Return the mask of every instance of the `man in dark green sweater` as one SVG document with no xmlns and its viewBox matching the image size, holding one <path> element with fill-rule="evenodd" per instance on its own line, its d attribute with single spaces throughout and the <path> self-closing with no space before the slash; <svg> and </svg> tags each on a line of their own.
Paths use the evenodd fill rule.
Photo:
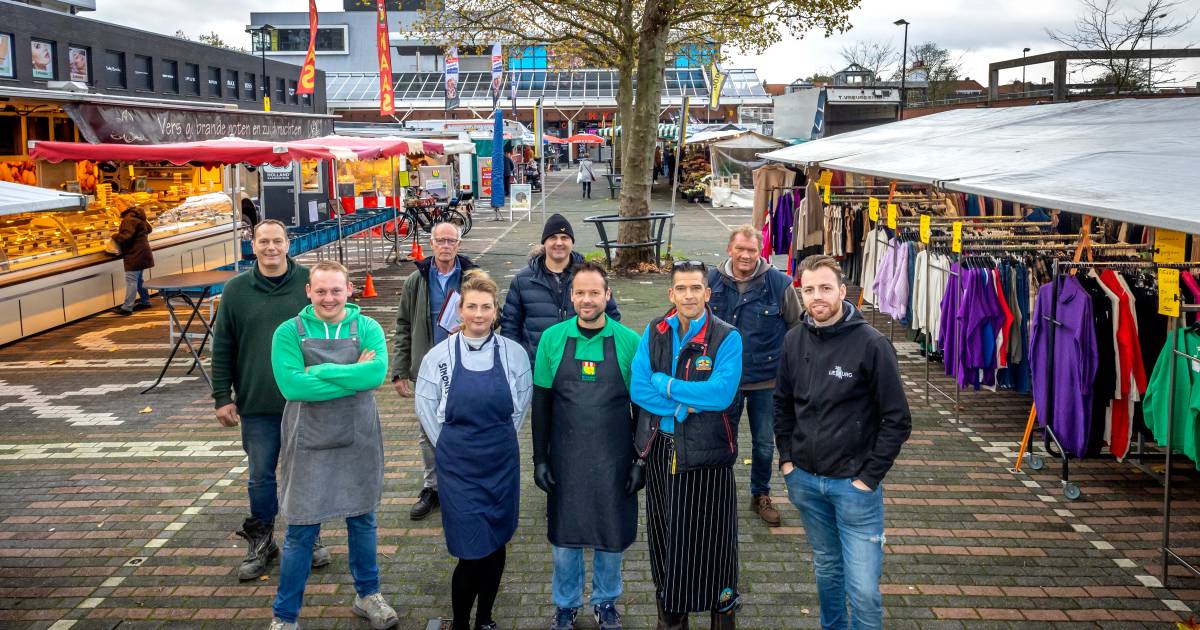
<svg viewBox="0 0 1200 630">
<path fill-rule="evenodd" d="M 238 570 L 239 580 L 253 580 L 265 574 L 269 563 L 280 552 L 273 538 L 273 523 L 278 510 L 276 472 L 281 444 L 281 422 L 285 401 L 270 369 L 271 341 L 275 329 L 284 321 L 292 318 L 309 303 L 305 290 L 309 275 L 308 270 L 287 256 L 289 245 L 285 226 L 279 221 L 265 220 L 255 226 L 252 243 L 257 265 L 225 283 L 214 327 L 212 357 L 213 394 L 217 420 L 225 427 L 241 426 L 243 446 L 249 461 L 249 497 L 251 514 L 237 534 L 247 540 L 248 550 Z M 313 551 L 313 567 L 329 564 L 329 552 L 318 542 Z"/>
</svg>

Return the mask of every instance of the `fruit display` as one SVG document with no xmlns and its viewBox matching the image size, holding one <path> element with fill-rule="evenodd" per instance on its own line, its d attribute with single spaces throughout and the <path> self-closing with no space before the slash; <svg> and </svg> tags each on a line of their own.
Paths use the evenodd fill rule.
<svg viewBox="0 0 1200 630">
<path fill-rule="evenodd" d="M 0 181 L 36 186 L 38 182 L 35 164 L 31 161 L 10 161 L 8 162 L 0 162 Z"/>
<path fill-rule="evenodd" d="M 85 194 L 91 194 L 95 192 L 98 181 L 98 166 L 93 162 L 83 160 L 75 163 L 75 169 L 76 179 L 79 183 L 81 192 Z"/>
<path fill-rule="evenodd" d="M 711 174 L 711 167 L 706 150 L 695 151 L 684 157 L 679 166 L 680 174 L 680 180 L 679 184 L 681 189 L 693 187 L 703 179 Z"/>
</svg>

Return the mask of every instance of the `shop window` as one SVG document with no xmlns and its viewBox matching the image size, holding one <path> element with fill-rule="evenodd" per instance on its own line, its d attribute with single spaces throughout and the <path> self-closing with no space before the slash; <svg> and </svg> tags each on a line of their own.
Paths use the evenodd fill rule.
<svg viewBox="0 0 1200 630">
<path fill-rule="evenodd" d="M 302 181 L 301 192 L 305 193 L 316 192 L 320 192 L 321 186 L 321 173 L 320 162 L 313 160 L 301 160 L 301 177 Z"/>
<path fill-rule="evenodd" d="M 30 116 L 26 118 L 26 125 L 27 141 L 47 141 L 51 140 L 50 121 L 50 117 L 40 116 Z"/>
<path fill-rule="evenodd" d="M 242 100 L 254 101 L 257 100 L 256 89 L 256 75 L 252 73 L 244 73 L 242 83 Z"/>
<path fill-rule="evenodd" d="M 218 98 L 222 96 L 222 86 L 221 69 L 216 67 L 209 67 L 208 70 L 207 82 L 208 86 L 208 96 L 218 97 Z"/>
<path fill-rule="evenodd" d="M 22 148 L 22 143 L 21 118 L 14 115 L 0 115 L 0 155 L 7 156 L 22 155 L 24 152 Z"/>
<path fill-rule="evenodd" d="M 535 45 L 521 48 L 517 55 L 510 60 L 510 69 L 544 70 L 548 68 L 548 53 L 545 45 Z"/>
<path fill-rule="evenodd" d="M 52 126 L 53 140 L 63 142 L 75 142 L 76 127 L 74 123 L 69 117 L 52 117 Z"/>
<path fill-rule="evenodd" d="M 110 88 L 127 89 L 126 64 L 125 53 L 117 51 L 107 50 L 104 57 L 104 63 L 105 85 Z"/>
<path fill-rule="evenodd" d="M 183 86 L 183 93 L 194 96 L 198 96 L 201 94 L 199 74 L 200 76 L 200 69 L 199 64 L 185 63 L 183 73 L 181 78 Z"/>
<path fill-rule="evenodd" d="M 152 60 L 149 56 L 139 55 L 135 55 L 133 65 L 133 85 L 135 90 L 144 91 L 154 91 L 153 65 Z"/>
<path fill-rule="evenodd" d="M 276 85 L 275 100 L 281 104 L 288 103 L 287 92 L 287 81 L 283 78 L 276 78 Z"/>
<path fill-rule="evenodd" d="M 270 40 L 267 44 L 267 53 L 303 54 L 307 52 L 309 41 L 309 28 L 305 26 L 278 27 L 272 32 Z M 318 27 L 315 48 L 316 54 L 345 54 L 349 52 L 347 45 L 347 25 L 336 25 L 325 27 Z M 264 38 L 253 37 L 253 52 L 259 52 L 263 50 Z"/>
<path fill-rule="evenodd" d="M 15 78 L 15 65 L 13 57 L 14 45 L 13 34 L 0 32 L 0 78 Z"/>
<path fill-rule="evenodd" d="M 298 98 L 297 88 L 298 88 L 296 81 L 288 81 L 288 102 L 292 104 L 298 104 L 299 99 Z"/>
<path fill-rule="evenodd" d="M 162 65 L 161 78 L 164 91 L 175 94 L 179 93 L 179 80 L 178 69 L 179 65 L 177 61 L 169 60 L 163 60 Z"/>
<path fill-rule="evenodd" d="M 239 95 L 239 85 L 238 72 L 233 70 L 226 70 L 225 72 L 224 89 L 226 97 L 236 100 Z"/>
<path fill-rule="evenodd" d="M 92 83 L 91 58 L 91 49 L 84 46 L 69 45 L 68 48 L 68 80 L 73 81 L 87 83 Z"/>
<path fill-rule="evenodd" d="M 31 74 L 34 79 L 41 80 L 57 80 L 56 55 L 56 44 L 52 41 L 37 39 L 31 39 L 30 47 L 31 59 Z"/>
</svg>

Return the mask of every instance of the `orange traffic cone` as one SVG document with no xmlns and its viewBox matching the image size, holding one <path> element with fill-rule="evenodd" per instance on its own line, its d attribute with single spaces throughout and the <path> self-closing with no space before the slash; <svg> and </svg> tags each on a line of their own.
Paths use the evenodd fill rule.
<svg viewBox="0 0 1200 630">
<path fill-rule="evenodd" d="M 373 298 L 378 296 L 374 285 L 373 278 L 370 274 L 367 274 L 365 286 L 361 296 L 363 298 Z"/>
<path fill-rule="evenodd" d="M 422 261 L 424 257 L 421 244 L 414 239 L 410 252 L 410 256 L 413 261 Z"/>
</svg>

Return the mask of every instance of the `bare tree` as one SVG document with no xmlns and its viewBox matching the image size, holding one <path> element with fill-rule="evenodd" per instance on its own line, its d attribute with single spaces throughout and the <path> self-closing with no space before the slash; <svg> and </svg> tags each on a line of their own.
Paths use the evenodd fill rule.
<svg viewBox="0 0 1200 630">
<path fill-rule="evenodd" d="M 1148 47 L 1153 39 L 1162 39 L 1176 35 L 1187 29 L 1197 17 L 1196 13 L 1186 17 L 1172 15 L 1182 4 L 1176 0 L 1147 0 L 1143 8 L 1131 12 L 1120 9 L 1120 0 L 1080 0 L 1084 11 L 1076 18 L 1074 32 L 1047 29 L 1047 35 L 1061 44 L 1075 50 L 1095 50 L 1111 52 L 1122 50 L 1132 50 Z M 1109 56 L 1097 59 L 1074 63 L 1079 70 L 1096 69 L 1101 71 L 1103 80 L 1114 87 L 1117 93 L 1133 91 L 1153 83 L 1153 74 L 1171 74 L 1175 69 L 1178 59 L 1156 59 L 1144 64 L 1141 60 L 1121 59 Z"/>
<path fill-rule="evenodd" d="M 886 42 L 870 41 L 859 41 L 841 48 L 841 55 L 847 64 L 855 64 L 872 72 L 873 81 L 884 75 L 893 65 L 898 65 L 900 58 L 899 53 L 891 41 Z"/>
<path fill-rule="evenodd" d="M 942 47 L 933 42 L 924 42 L 910 47 L 907 55 L 910 69 L 923 68 L 926 74 L 927 86 L 926 100 L 941 100 L 953 95 L 954 82 L 959 80 L 962 70 L 962 55 L 956 56 L 948 49 Z M 894 79 L 899 80 L 902 69 L 895 72 Z"/>
</svg>

